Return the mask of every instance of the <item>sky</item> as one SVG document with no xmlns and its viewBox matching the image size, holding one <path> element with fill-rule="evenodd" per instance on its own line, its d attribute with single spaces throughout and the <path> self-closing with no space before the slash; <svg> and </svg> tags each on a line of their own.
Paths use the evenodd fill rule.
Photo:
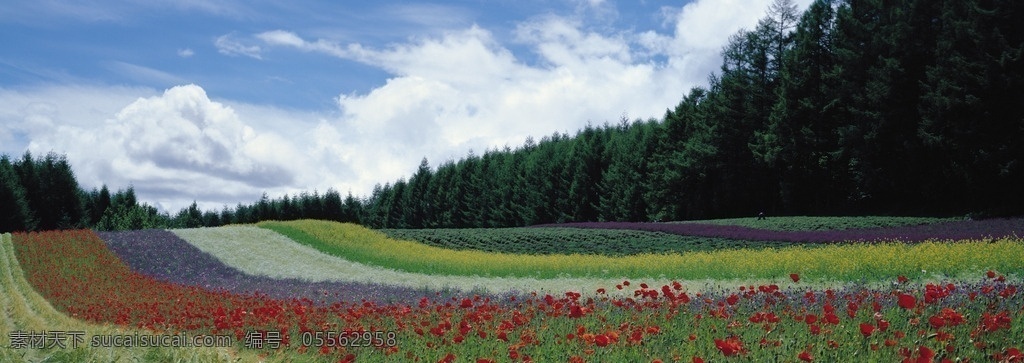
<svg viewBox="0 0 1024 363">
<path fill-rule="evenodd" d="M 506 146 L 517 147 L 528 137 L 538 140 L 555 132 L 573 134 L 588 124 L 616 123 L 621 119 L 661 119 L 692 87 L 707 86 L 708 77 L 721 66 L 721 49 L 739 29 L 752 29 L 767 10 L 770 0 L 513 0 L 393 1 L 89 0 L 83 1 L 13 0 L 0 7 L 0 154 L 18 158 L 27 151 L 38 157 L 52 152 L 66 156 L 85 190 L 105 185 L 115 190 L 132 185 L 141 201 L 172 213 L 194 202 L 207 211 L 257 201 L 264 192 L 271 197 L 331 189 L 366 197 L 375 185 L 409 177 L 425 157 L 431 166 Z M 811 0 L 798 0 L 800 12 Z"/>
</svg>

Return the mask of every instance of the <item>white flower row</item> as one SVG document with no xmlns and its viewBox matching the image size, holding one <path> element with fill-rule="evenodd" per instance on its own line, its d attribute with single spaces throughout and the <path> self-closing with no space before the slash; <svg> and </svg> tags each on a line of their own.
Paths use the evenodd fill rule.
<svg viewBox="0 0 1024 363">
<path fill-rule="evenodd" d="M 176 235 L 226 264 L 248 274 L 278 278 L 294 278 L 315 282 L 325 281 L 378 283 L 388 285 L 434 289 L 456 288 L 464 291 L 474 290 L 498 293 L 514 291 L 558 294 L 568 291 L 573 291 L 588 295 L 592 294 L 599 288 L 604 288 L 611 294 L 627 293 L 637 288 L 640 282 L 646 282 L 653 288 L 671 284 L 671 280 L 655 280 L 633 281 L 633 285 L 620 292 L 614 288 L 626 278 L 556 278 L 546 279 L 511 277 L 450 276 L 403 272 L 383 267 L 366 265 L 323 253 L 311 247 L 303 245 L 271 230 L 249 225 L 209 228 L 172 230 Z M 687 287 L 705 283 L 690 281 L 684 283 Z"/>
</svg>

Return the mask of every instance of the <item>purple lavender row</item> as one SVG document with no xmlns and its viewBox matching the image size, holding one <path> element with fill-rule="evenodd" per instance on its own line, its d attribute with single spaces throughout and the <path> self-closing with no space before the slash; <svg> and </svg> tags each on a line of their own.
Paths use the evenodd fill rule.
<svg viewBox="0 0 1024 363">
<path fill-rule="evenodd" d="M 897 240 L 914 243 L 929 240 L 991 239 L 1018 236 L 1024 236 L 1024 219 L 991 219 L 975 221 L 958 221 L 912 226 L 822 231 L 778 231 L 736 226 L 693 223 L 650 223 L 628 222 L 585 222 L 538 225 L 533 227 L 560 227 L 606 229 L 619 229 L 653 231 L 683 235 L 759 241 L 777 241 L 801 243 L 828 243 L 850 241 L 872 242 Z"/>
<path fill-rule="evenodd" d="M 111 250 L 134 271 L 167 282 L 241 294 L 260 293 L 276 299 L 299 299 L 306 298 L 319 303 L 329 304 L 337 302 L 354 303 L 369 301 L 382 304 L 396 303 L 415 304 L 421 297 L 448 299 L 459 292 L 455 291 L 440 292 L 388 285 L 350 282 L 313 282 L 297 279 L 281 279 L 249 275 L 225 264 L 168 231 L 162 230 L 143 230 L 139 231 L 97 232 Z"/>
</svg>

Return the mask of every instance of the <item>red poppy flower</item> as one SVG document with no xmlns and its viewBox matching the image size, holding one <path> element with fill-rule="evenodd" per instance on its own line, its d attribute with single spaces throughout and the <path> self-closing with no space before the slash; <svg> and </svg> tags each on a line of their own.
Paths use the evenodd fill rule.
<svg viewBox="0 0 1024 363">
<path fill-rule="evenodd" d="M 915 307 L 916 303 L 916 298 L 911 295 L 901 293 L 898 297 L 898 305 L 902 308 L 907 309 L 911 309 Z"/>
<path fill-rule="evenodd" d="M 456 358 L 454 354 L 452 353 L 448 353 L 447 355 L 437 362 L 439 362 L 439 363 L 443 362 L 446 363 L 450 363 L 454 362 Z"/>
<path fill-rule="evenodd" d="M 886 320 L 882 319 L 878 319 L 877 324 L 878 330 L 882 331 L 886 331 L 890 324 L 891 323 Z"/>
<path fill-rule="evenodd" d="M 1015 361 L 1024 360 L 1024 354 L 1017 348 L 1013 347 L 1008 349 L 1004 356 L 1007 361 Z"/>
<path fill-rule="evenodd" d="M 871 324 L 865 323 L 860 323 L 859 328 L 860 328 L 860 332 L 864 337 L 868 337 L 874 332 L 875 328 L 875 326 Z"/>
<path fill-rule="evenodd" d="M 581 307 L 577 305 L 572 305 L 570 308 L 569 318 L 579 318 L 585 315 L 585 310 Z"/>
<path fill-rule="evenodd" d="M 743 346 L 741 341 L 737 338 L 733 337 L 734 338 L 728 338 L 724 340 L 716 339 L 714 341 L 717 348 L 722 352 L 724 356 L 733 356 L 738 354 L 743 351 Z"/>
<path fill-rule="evenodd" d="M 813 357 L 808 351 L 804 350 L 805 351 L 801 351 L 798 355 L 798 359 L 799 359 L 806 362 L 811 362 L 813 361 Z"/>
<path fill-rule="evenodd" d="M 934 351 L 925 346 L 919 346 L 918 350 L 919 354 L 918 362 L 931 362 L 935 355 Z"/>
<path fill-rule="evenodd" d="M 610 343 L 610 339 L 607 335 L 603 334 L 602 334 L 595 336 L 594 341 L 596 345 L 600 347 L 604 347 L 608 345 Z"/>
<path fill-rule="evenodd" d="M 800 278 L 798 274 L 794 273 L 792 273 L 789 275 L 791 279 L 794 283 L 799 282 Z"/>
</svg>

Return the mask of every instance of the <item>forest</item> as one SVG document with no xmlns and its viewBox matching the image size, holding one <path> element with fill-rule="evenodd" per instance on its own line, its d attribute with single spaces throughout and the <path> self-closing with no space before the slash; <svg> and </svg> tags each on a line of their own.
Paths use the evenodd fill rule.
<svg viewBox="0 0 1024 363">
<path fill-rule="evenodd" d="M 1024 213 L 1024 165 L 1024 108 L 1024 2 L 1008 0 L 818 0 L 802 13 L 788 0 L 775 1 L 755 28 L 734 33 L 722 51 L 722 65 L 705 86 L 693 88 L 660 119 L 628 120 L 588 126 L 572 135 L 560 131 L 514 147 L 498 148 L 431 166 L 425 158 L 412 176 L 376 186 L 368 197 L 342 196 L 335 190 L 269 198 L 216 211 L 200 211 L 195 203 L 171 216 L 136 200 L 132 187 L 111 193 L 106 186 L 86 192 L 77 183 L 66 158 L 52 153 L 38 159 L 27 153 L 18 160 L 3 155 L 0 166 L 0 231 L 87 227 L 105 230 L 165 227 L 188 227 L 310 218 L 355 222 L 374 228 L 437 228 L 508 227 L 550 223 L 596 221 L 668 221 L 767 215 L 835 215 L 1006 216 Z"/>
</svg>

